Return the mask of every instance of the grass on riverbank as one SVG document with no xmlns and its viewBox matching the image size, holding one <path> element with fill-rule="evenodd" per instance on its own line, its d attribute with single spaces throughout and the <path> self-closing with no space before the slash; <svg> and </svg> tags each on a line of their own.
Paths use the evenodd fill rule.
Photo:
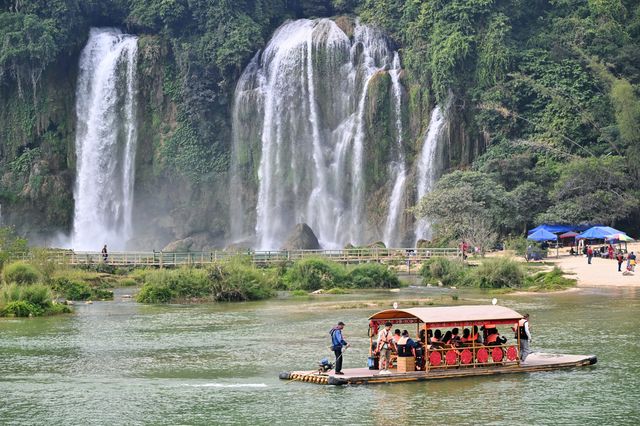
<svg viewBox="0 0 640 426">
<path fill-rule="evenodd" d="M 522 263 L 512 259 L 501 257 L 484 259 L 477 267 L 471 267 L 459 260 L 453 260 L 445 258 L 433 258 L 423 264 L 420 273 L 425 284 L 441 284 L 447 286 L 474 287 L 488 289 L 524 290 L 529 291 L 551 291 L 565 289 L 576 285 L 576 280 L 564 277 L 563 271 L 556 267 L 547 272 L 533 272 Z"/>
</svg>

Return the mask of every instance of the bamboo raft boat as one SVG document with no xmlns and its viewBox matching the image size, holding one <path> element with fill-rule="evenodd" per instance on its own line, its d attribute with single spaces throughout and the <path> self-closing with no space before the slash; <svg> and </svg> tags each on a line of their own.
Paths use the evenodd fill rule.
<svg viewBox="0 0 640 426">
<path fill-rule="evenodd" d="M 327 385 L 370 384 L 391 383 L 519 373 L 526 373 L 594 365 L 597 361 L 596 355 L 577 355 L 542 353 L 530 353 L 523 362 L 519 359 L 520 337 L 517 333 L 517 341 L 513 343 L 489 346 L 474 343 L 458 347 L 435 348 L 425 345 L 423 354 L 397 366 L 382 373 L 377 368 L 377 363 L 372 362 L 373 356 L 369 358 L 369 368 L 357 368 L 343 369 L 343 375 L 337 375 L 330 371 L 324 372 L 320 369 L 311 371 L 291 371 L 280 373 L 280 379 Z M 381 311 L 369 317 L 370 336 L 373 349 L 373 340 L 379 326 L 387 322 L 394 324 L 416 324 L 418 331 L 458 327 L 488 326 L 495 328 L 499 325 L 507 325 L 516 326 L 523 316 L 508 308 L 500 306 L 458 306 L 452 307 L 397 309 Z M 418 372 L 407 366 L 418 365 Z M 371 349 L 369 355 L 375 355 Z M 407 361 L 399 358 L 398 361 Z"/>
</svg>

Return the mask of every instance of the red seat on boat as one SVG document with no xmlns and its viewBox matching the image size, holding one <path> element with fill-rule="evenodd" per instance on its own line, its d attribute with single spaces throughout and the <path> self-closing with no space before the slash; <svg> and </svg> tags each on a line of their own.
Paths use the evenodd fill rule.
<svg viewBox="0 0 640 426">
<path fill-rule="evenodd" d="M 502 348 L 498 347 L 494 347 L 491 354 L 493 362 L 498 362 L 502 361 L 503 357 L 503 352 Z"/>
<path fill-rule="evenodd" d="M 445 360 L 447 365 L 452 365 L 456 364 L 457 360 L 457 353 L 453 350 L 448 350 L 445 356 Z"/>
<path fill-rule="evenodd" d="M 516 346 L 510 346 L 507 350 L 507 358 L 509 361 L 513 361 L 517 359 L 518 355 L 517 350 L 515 347 Z"/>
<path fill-rule="evenodd" d="M 477 362 L 482 363 L 487 363 L 489 354 L 486 348 L 482 348 L 480 349 L 479 349 L 476 356 Z"/>
<path fill-rule="evenodd" d="M 429 356 L 429 359 L 430 365 L 437 366 L 439 366 L 441 364 L 442 360 L 442 356 L 440 352 L 431 352 Z"/>
<path fill-rule="evenodd" d="M 467 349 L 464 349 L 461 354 L 460 357 L 462 365 L 463 364 L 470 364 L 472 361 L 473 356 L 471 351 Z"/>
</svg>

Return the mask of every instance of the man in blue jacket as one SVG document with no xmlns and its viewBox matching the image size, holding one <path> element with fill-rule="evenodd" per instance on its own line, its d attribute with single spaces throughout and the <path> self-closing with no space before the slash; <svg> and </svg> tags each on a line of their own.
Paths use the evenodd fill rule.
<svg viewBox="0 0 640 426">
<path fill-rule="evenodd" d="M 342 367 L 342 358 L 343 350 L 342 352 L 343 345 L 345 348 L 350 346 L 343 338 L 342 335 L 342 330 L 345 325 L 343 322 L 339 322 L 336 326 L 331 329 L 330 332 L 332 343 L 331 349 L 334 353 L 336 357 L 335 366 L 335 374 L 340 375 L 345 374 L 341 371 Z"/>
</svg>

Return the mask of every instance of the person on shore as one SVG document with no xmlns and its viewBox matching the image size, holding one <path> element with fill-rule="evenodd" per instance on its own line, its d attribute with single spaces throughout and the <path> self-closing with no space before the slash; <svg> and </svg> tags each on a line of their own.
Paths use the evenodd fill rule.
<svg viewBox="0 0 640 426">
<path fill-rule="evenodd" d="M 614 249 L 612 245 L 610 243 L 607 249 L 609 259 L 614 259 Z"/>
<path fill-rule="evenodd" d="M 332 340 L 332 344 L 331 349 L 333 351 L 336 358 L 335 363 L 335 369 L 334 374 L 341 375 L 345 374 L 340 370 L 342 369 L 343 355 L 343 347 L 348 348 L 350 345 L 344 340 L 342 335 L 342 331 L 345 325 L 343 322 L 338 322 L 338 324 L 330 330 L 330 335 Z"/>
<path fill-rule="evenodd" d="M 520 360 L 524 362 L 526 358 L 530 353 L 529 348 L 529 344 L 531 341 L 531 336 L 529 326 L 529 314 L 525 313 L 523 318 L 517 323 L 512 328 L 516 334 L 515 335 L 516 340 L 519 334 L 520 340 L 519 339 L 520 344 L 519 348 L 520 350 Z"/>
<path fill-rule="evenodd" d="M 108 262 L 108 254 L 107 245 L 105 244 L 102 249 L 101 254 L 102 252 L 103 262 L 106 263 Z"/>
<path fill-rule="evenodd" d="M 616 258 L 618 265 L 618 272 L 622 272 L 621 269 L 621 265 L 623 264 L 624 260 L 624 256 L 622 252 L 620 251 L 619 251 L 616 256 Z"/>
<path fill-rule="evenodd" d="M 391 332 L 392 322 L 386 322 L 384 328 L 380 331 L 378 335 L 376 352 L 380 355 L 380 370 L 388 370 L 390 364 L 391 354 L 395 346 L 392 333 Z"/>
<path fill-rule="evenodd" d="M 627 264 L 627 270 L 633 272 L 635 271 L 636 261 L 636 256 L 634 252 L 633 251 L 628 255 Z"/>
<path fill-rule="evenodd" d="M 587 246 L 586 253 L 587 254 L 588 264 L 592 264 L 591 263 L 593 256 L 593 249 L 591 246 Z"/>
</svg>

